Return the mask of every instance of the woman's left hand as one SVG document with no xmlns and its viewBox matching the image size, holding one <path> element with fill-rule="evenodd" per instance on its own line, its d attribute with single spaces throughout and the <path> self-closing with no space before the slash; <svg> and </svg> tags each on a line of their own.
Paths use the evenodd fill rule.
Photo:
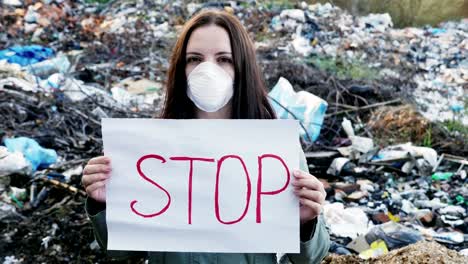
<svg viewBox="0 0 468 264">
<path fill-rule="evenodd" d="M 300 170 L 293 171 L 294 178 L 292 184 L 294 187 L 294 193 L 298 196 L 300 203 L 300 219 L 302 224 L 314 219 L 321 213 L 324 202 L 326 197 L 326 193 L 324 189 L 323 185 L 317 178 L 310 174 Z"/>
</svg>

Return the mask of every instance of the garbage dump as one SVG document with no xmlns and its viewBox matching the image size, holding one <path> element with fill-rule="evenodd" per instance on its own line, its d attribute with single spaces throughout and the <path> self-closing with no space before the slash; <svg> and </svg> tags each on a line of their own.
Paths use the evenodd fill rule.
<svg viewBox="0 0 468 264">
<path fill-rule="evenodd" d="M 389 14 L 374 14 L 358 17 L 330 4 L 291 3 L 287 5 L 266 1 L 233 1 L 214 4 L 182 1 L 153 1 L 133 0 L 97 1 L 3 0 L 0 4 L 0 206 L 0 261 L 4 263 L 112 262 L 95 240 L 84 209 L 85 193 L 81 183 L 83 167 L 89 159 L 102 153 L 101 118 L 113 117 L 150 118 L 158 116 L 164 99 L 164 88 L 172 47 L 183 24 L 196 12 L 204 8 L 218 8 L 234 14 L 242 21 L 255 43 L 258 59 L 264 73 L 271 103 L 280 118 L 299 119 L 301 126 L 301 141 L 311 173 L 321 179 L 327 192 L 327 203 L 322 212 L 333 242 L 325 263 L 468 263 L 468 231 L 468 19 L 445 22 L 438 26 L 395 28 Z M 135 258 L 131 262 L 144 263 L 142 259 Z"/>
</svg>

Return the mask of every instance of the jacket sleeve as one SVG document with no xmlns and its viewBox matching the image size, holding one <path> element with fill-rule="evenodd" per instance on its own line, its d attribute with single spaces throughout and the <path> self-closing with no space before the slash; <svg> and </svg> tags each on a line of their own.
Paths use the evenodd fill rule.
<svg viewBox="0 0 468 264">
<path fill-rule="evenodd" d="M 323 217 L 321 214 L 317 219 L 315 229 L 311 235 L 310 239 L 304 242 L 300 241 L 300 253 L 296 254 L 286 254 L 286 256 L 290 261 L 291 263 L 298 264 L 309 264 L 320 263 L 322 260 L 328 253 L 330 245 L 330 240 L 328 232 L 324 223 Z M 285 263 L 283 260 L 281 263 Z"/>
<path fill-rule="evenodd" d="M 286 254 L 286 258 L 279 262 L 281 263 L 286 263 L 286 259 L 295 264 L 305 264 L 320 263 L 322 260 L 328 253 L 330 245 L 330 239 L 323 217 L 323 215 L 319 215 L 316 219 L 314 228 L 313 229 L 308 240 L 302 241 L 300 243 L 300 253 L 296 254 Z M 304 154 L 302 150 L 300 152 L 300 169 L 304 171 L 309 172 L 306 159 Z"/>
<path fill-rule="evenodd" d="M 106 214 L 105 205 L 97 202 L 87 196 L 85 203 L 85 209 L 88 216 L 91 222 L 93 229 L 95 238 L 99 245 L 101 249 L 107 249 L 107 233 Z M 146 255 L 144 252 L 132 251 L 123 251 L 107 250 L 107 255 L 112 258 L 117 259 L 123 259 L 131 257 L 143 257 Z"/>
</svg>

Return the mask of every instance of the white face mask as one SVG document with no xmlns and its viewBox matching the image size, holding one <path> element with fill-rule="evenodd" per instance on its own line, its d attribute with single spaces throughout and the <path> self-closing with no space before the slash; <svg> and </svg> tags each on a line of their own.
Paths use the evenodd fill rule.
<svg viewBox="0 0 468 264">
<path fill-rule="evenodd" d="M 233 80 L 229 74 L 222 68 L 216 64 L 209 62 L 203 62 L 193 69 L 187 79 L 188 84 L 187 95 L 198 108 L 206 112 L 216 112 L 227 104 L 233 95 Z"/>
</svg>

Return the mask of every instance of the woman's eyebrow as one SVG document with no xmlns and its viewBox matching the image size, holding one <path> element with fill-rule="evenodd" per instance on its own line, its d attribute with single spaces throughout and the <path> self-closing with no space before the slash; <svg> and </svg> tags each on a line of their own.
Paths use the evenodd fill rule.
<svg viewBox="0 0 468 264">
<path fill-rule="evenodd" d="M 217 52 L 216 55 L 232 55 L 232 53 L 230 52 L 223 51 L 221 52 Z"/>
<path fill-rule="evenodd" d="M 232 52 L 220 51 L 222 52 L 218 52 L 214 55 L 220 56 L 218 55 L 232 55 Z M 186 55 L 196 55 L 203 56 L 203 54 L 199 52 L 187 52 Z"/>
<path fill-rule="evenodd" d="M 198 52 L 187 52 L 186 55 L 196 55 L 203 56 L 203 54 Z"/>
</svg>

